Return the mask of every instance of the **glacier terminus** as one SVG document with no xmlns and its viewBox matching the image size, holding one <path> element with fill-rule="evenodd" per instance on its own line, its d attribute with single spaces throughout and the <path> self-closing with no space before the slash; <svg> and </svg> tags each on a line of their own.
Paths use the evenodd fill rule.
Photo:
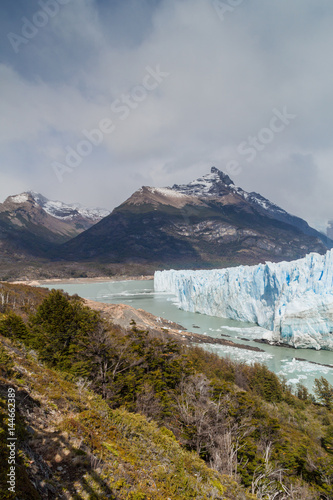
<svg viewBox="0 0 333 500">
<path fill-rule="evenodd" d="M 296 348 L 305 348 L 333 350 L 333 249 L 324 254 L 311 253 L 296 261 L 275 263 L 269 262 L 253 266 L 242 266 L 211 270 L 175 270 L 155 271 L 154 284 L 155 291 L 175 294 L 178 306 L 183 310 L 247 322 L 256 323 L 267 330 L 263 335 L 263 339 L 271 343 L 284 343 Z"/>
</svg>

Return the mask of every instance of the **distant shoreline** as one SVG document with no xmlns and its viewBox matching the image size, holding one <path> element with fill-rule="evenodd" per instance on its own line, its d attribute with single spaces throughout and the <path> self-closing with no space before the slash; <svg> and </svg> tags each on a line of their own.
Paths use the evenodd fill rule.
<svg viewBox="0 0 333 500">
<path fill-rule="evenodd" d="M 50 284 L 65 284 L 63 285 L 72 284 L 97 283 L 115 281 L 123 281 L 140 280 L 138 281 L 147 280 L 152 280 L 154 275 L 129 276 L 125 276 L 109 276 L 86 278 L 59 278 L 47 279 L 25 280 L 7 281 L 6 283 L 14 284 L 18 284 L 33 286 L 38 286 Z"/>
</svg>

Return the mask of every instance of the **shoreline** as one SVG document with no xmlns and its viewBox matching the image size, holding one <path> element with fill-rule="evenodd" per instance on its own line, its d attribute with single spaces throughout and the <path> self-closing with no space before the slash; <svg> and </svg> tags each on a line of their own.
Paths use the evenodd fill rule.
<svg viewBox="0 0 333 500">
<path fill-rule="evenodd" d="M 89 299 L 84 299 L 84 303 L 92 309 L 100 312 L 105 319 L 110 320 L 115 324 L 126 329 L 130 329 L 133 325 L 133 321 L 136 326 L 147 330 L 157 336 L 163 338 L 173 338 L 180 342 L 188 345 L 195 344 L 199 345 L 206 344 L 221 345 L 254 352 L 266 352 L 257 346 L 250 346 L 238 343 L 231 340 L 226 340 L 192 332 L 187 330 L 183 326 L 165 318 L 159 317 L 140 308 L 138 309 L 126 304 L 106 304 L 101 302 L 97 302 Z"/>
<path fill-rule="evenodd" d="M 275 347 L 279 347 L 291 349 L 298 349 L 298 348 L 292 345 L 282 342 L 274 341 L 270 341 L 266 339 L 253 339 L 254 342 L 263 344 L 268 345 Z M 314 364 L 318 364 L 331 368 L 333 368 L 333 364 L 331 365 L 318 363 L 313 361 L 309 361 L 309 362 Z M 328 352 L 333 352 L 332 350 L 328 349 L 320 349 L 320 350 Z M 294 358 L 301 361 L 308 361 L 308 360 L 301 358 Z M 316 349 L 310 348 L 306 348 L 309 350 L 314 350 Z M 241 340 L 245 340 L 247 339 L 243 339 Z"/>
<path fill-rule="evenodd" d="M 88 277 L 76 278 L 57 278 L 26 280 L 6 281 L 6 283 L 12 284 L 34 286 L 40 286 L 48 284 L 65 284 L 63 285 L 72 284 L 96 283 L 100 283 L 114 281 L 136 281 L 153 280 L 154 276 L 153 275 L 129 276 L 128 275 L 122 276 L 106 276 L 87 278 Z"/>
</svg>

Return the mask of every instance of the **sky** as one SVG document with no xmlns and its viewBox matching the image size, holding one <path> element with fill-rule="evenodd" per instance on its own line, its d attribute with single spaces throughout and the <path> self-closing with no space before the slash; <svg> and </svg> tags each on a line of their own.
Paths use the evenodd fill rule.
<svg viewBox="0 0 333 500">
<path fill-rule="evenodd" d="M 0 21 L 2 37 L 0 60 L 0 160 L 0 202 L 10 195 L 33 189 L 51 199 L 113 209 L 143 185 L 164 186 L 188 182 L 208 172 L 213 165 L 230 175 L 235 184 L 248 191 L 256 191 L 290 212 L 303 218 L 319 229 L 325 229 L 328 220 L 333 218 L 332 190 L 333 186 L 333 1 L 327 0 L 178 0 L 1 0 Z"/>
</svg>

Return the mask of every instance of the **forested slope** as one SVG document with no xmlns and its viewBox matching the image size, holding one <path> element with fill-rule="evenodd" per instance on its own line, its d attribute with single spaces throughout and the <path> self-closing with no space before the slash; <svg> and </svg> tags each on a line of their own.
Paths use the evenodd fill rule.
<svg viewBox="0 0 333 500">
<path fill-rule="evenodd" d="M 98 313 L 84 306 L 79 297 L 68 297 L 60 292 L 3 284 L 0 289 L 1 377 L 2 449 L 4 457 L 6 438 L 6 398 L 8 386 L 16 390 L 19 446 L 18 467 L 21 471 L 17 485 L 20 498 L 62 498 L 177 499 L 198 498 L 333 499 L 333 420 L 332 416 L 333 388 L 323 379 L 317 381 L 317 401 L 301 385 L 293 395 L 286 385 L 264 366 L 256 365 L 252 367 L 233 363 L 197 348 L 182 346 L 167 337 L 157 338 L 133 325 L 129 332 L 102 320 Z M 1 477 L 2 483 L 6 473 L 7 463 L 2 461 Z M 2 489 L 3 498 L 13 498 Z"/>
</svg>

